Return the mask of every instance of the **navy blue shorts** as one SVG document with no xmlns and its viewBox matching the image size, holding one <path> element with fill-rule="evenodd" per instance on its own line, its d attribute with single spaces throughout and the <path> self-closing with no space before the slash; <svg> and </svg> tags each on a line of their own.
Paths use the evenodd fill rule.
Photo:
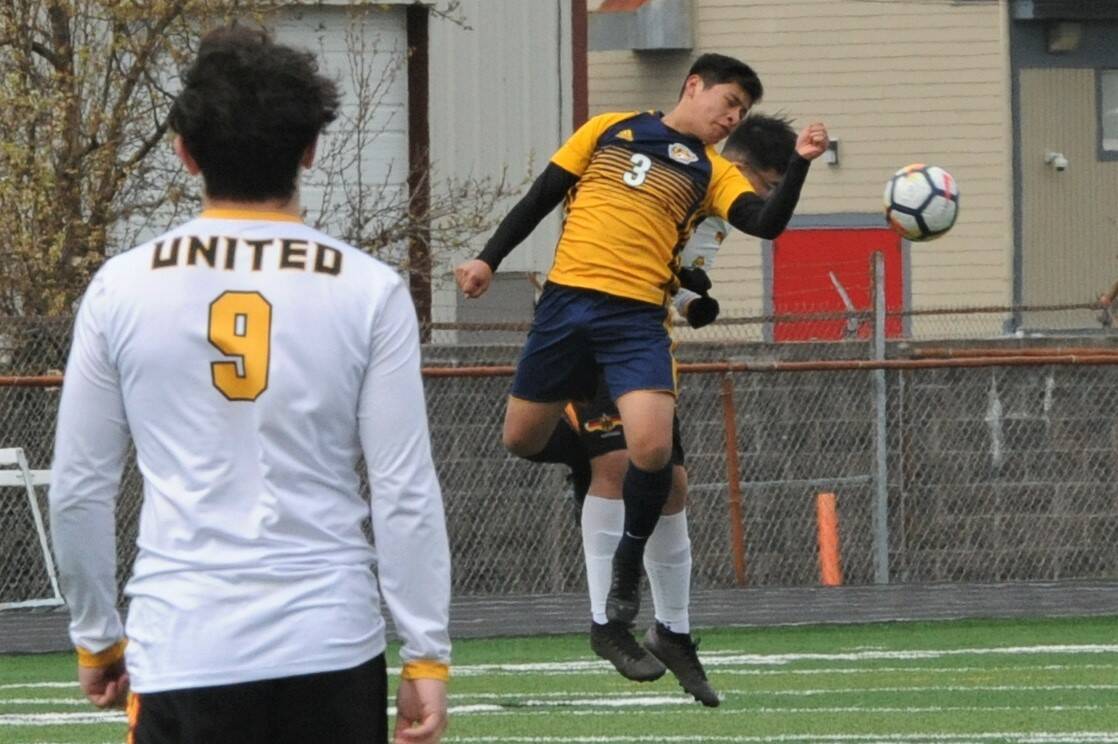
<svg viewBox="0 0 1118 744">
<path fill-rule="evenodd" d="M 668 326 L 668 308 L 586 289 L 568 287 L 548 282 L 537 304 L 532 326 L 518 362 L 511 393 L 514 397 L 533 402 L 555 402 L 567 400 L 591 400 L 596 392 L 599 369 L 613 401 L 626 393 L 638 390 L 664 391 L 676 394 L 675 366 Z"/>
</svg>

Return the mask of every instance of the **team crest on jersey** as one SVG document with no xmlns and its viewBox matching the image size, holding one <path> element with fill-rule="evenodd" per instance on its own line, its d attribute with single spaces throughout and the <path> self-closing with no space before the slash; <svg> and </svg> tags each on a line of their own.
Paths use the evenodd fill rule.
<svg viewBox="0 0 1118 744">
<path fill-rule="evenodd" d="M 631 142 L 635 139 L 631 129 L 624 129 L 617 134 L 615 138 Z"/>
<path fill-rule="evenodd" d="M 698 156 L 690 149 L 686 146 L 680 143 L 674 143 L 669 146 L 668 153 L 670 158 L 685 165 L 698 161 Z"/>
</svg>

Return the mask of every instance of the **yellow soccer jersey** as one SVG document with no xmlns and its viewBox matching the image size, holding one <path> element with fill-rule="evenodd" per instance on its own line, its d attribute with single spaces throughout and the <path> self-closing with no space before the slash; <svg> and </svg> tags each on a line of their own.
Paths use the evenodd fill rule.
<svg viewBox="0 0 1118 744">
<path fill-rule="evenodd" d="M 548 280 L 560 285 L 592 289 L 616 296 L 663 305 L 673 288 L 675 261 L 698 219 L 706 214 L 726 218 L 731 205 L 741 194 L 753 191 L 748 182 L 732 164 L 700 140 L 667 127 L 656 112 L 602 113 L 588 121 L 553 155 L 551 162 L 580 178 L 568 195 L 564 225 Z"/>
</svg>

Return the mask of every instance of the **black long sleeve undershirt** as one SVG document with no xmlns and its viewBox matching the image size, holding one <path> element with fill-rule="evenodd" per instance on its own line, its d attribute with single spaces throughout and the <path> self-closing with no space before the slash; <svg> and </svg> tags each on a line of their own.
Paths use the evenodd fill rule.
<svg viewBox="0 0 1118 744">
<path fill-rule="evenodd" d="M 535 180 L 527 193 L 504 218 L 477 258 L 487 263 L 494 272 L 503 259 L 532 232 L 537 225 L 561 202 L 568 192 L 578 181 L 579 177 L 550 162 L 542 174 Z"/>
<path fill-rule="evenodd" d="M 768 240 L 774 239 L 783 232 L 791 218 L 797 204 L 811 162 L 797 154 L 793 154 L 791 161 L 780 183 L 768 198 L 764 199 L 751 192 L 741 195 L 733 202 L 728 215 L 728 222 L 735 228 L 748 234 Z"/>
</svg>

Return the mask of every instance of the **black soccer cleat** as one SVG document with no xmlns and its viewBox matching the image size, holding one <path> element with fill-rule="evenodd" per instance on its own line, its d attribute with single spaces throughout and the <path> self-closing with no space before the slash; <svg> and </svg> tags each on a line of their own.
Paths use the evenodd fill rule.
<svg viewBox="0 0 1118 744">
<path fill-rule="evenodd" d="M 657 680 L 665 674 L 667 668 L 635 640 L 631 632 L 629 624 L 610 621 L 605 624 L 591 623 L 590 648 L 600 657 L 610 662 L 621 675 L 632 681 L 643 682 Z"/>
<path fill-rule="evenodd" d="M 684 633 L 673 633 L 657 621 L 646 633 L 643 640 L 644 647 L 673 673 L 682 688 L 707 707 L 719 707 L 720 700 L 716 692 L 709 683 L 704 669 L 697 655 L 698 643 L 692 641 L 690 634 Z"/>
<path fill-rule="evenodd" d="M 629 624 L 634 621 L 639 611 L 640 599 L 641 560 L 630 562 L 615 553 L 612 564 L 611 585 L 607 596 L 606 609 L 607 618 L 612 621 Z"/>
</svg>

